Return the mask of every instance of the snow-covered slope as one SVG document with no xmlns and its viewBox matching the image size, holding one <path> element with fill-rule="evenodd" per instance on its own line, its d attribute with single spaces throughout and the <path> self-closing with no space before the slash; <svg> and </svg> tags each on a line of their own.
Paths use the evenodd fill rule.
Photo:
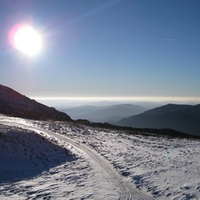
<svg viewBox="0 0 200 200">
<path fill-rule="evenodd" d="M 66 123 L 50 123 L 50 124 L 38 122 L 37 124 L 64 134 L 73 139 L 79 142 L 86 144 L 94 149 L 112 163 L 113 167 L 121 174 L 124 179 L 141 190 L 159 200 L 165 200 L 172 199 L 177 200 L 190 199 L 199 200 L 200 198 L 200 140 L 198 139 L 171 138 L 166 136 L 161 137 L 156 135 L 146 135 L 140 134 L 134 135 L 130 135 L 124 132 L 118 131 L 113 131 L 105 129 L 93 128 L 80 125 L 81 126 L 66 125 Z"/>
<path fill-rule="evenodd" d="M 115 187 L 109 184 L 109 179 L 99 167 L 85 156 L 83 152 L 62 141 L 63 136 L 74 141 L 77 147 L 83 145 L 99 153 L 95 154 L 103 157 L 111 164 L 114 171 L 116 170 L 121 177 L 121 181 L 139 189 L 141 191 L 158 200 L 166 200 L 170 199 L 177 200 L 187 200 L 191 199 L 196 200 L 200 199 L 200 153 L 200 141 L 197 139 L 188 139 L 172 138 L 165 136 L 161 137 L 153 134 L 141 134 L 131 135 L 124 132 L 85 126 L 80 124 L 75 124 L 72 122 L 65 122 L 24 120 L 17 118 L 8 118 L 4 116 L 0 116 L 0 124 L 11 121 L 33 127 L 36 131 L 42 129 L 56 133 L 61 136 L 49 150 L 51 155 L 57 155 L 54 150 L 56 143 L 59 150 L 59 155 L 63 155 L 66 161 L 52 162 L 57 164 L 42 171 L 33 177 L 28 177 L 11 183 L 5 182 L 0 184 L 0 198 L 3 199 L 17 198 L 15 199 L 40 198 L 65 199 L 119 199 L 119 189 L 113 190 Z M 2 135 L 12 130 L 12 139 L 15 132 L 21 133 L 25 135 L 27 131 L 0 125 Z M 11 150 L 3 152 L 12 158 Z M 47 140 L 54 140 L 52 136 L 44 136 Z M 35 156 L 34 159 L 38 162 L 42 161 Z M 41 152 L 38 147 L 33 151 Z M 67 154 L 65 154 L 66 150 L 62 151 L 64 146 L 67 150 Z M 16 153 L 18 158 L 22 153 Z M 33 134 L 28 131 L 28 135 Z M 26 160 L 27 156 L 22 158 Z M 31 146 L 35 146 L 34 142 Z"/>
<path fill-rule="evenodd" d="M 0 128 L 0 178 L 1 176 L 0 182 L 3 182 L 19 180 L 30 177 L 33 177 L 41 173 L 42 171 L 47 170 L 64 162 L 74 160 L 73 156 L 70 151 L 57 145 L 55 140 L 51 141 L 42 136 L 32 132 L 18 128 L 1 125 Z"/>
</svg>

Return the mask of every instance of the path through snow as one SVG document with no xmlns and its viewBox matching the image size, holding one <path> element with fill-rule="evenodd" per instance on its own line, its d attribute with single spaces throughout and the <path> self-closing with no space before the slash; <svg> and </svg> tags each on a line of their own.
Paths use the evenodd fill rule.
<svg viewBox="0 0 200 200">
<path fill-rule="evenodd" d="M 155 135 L 148 136 L 140 135 L 129 135 L 120 131 L 113 131 L 105 129 L 93 128 L 81 125 L 75 125 L 71 123 L 21 120 L 16 118 L 11 118 L 6 121 L 10 121 L 23 124 L 29 127 L 31 126 L 41 134 L 41 128 L 45 130 L 42 134 L 46 133 L 50 135 L 56 133 L 57 140 L 60 142 L 64 140 L 67 142 L 66 147 L 80 157 L 73 163 L 74 169 L 75 177 L 71 179 L 66 178 L 72 176 L 65 172 L 69 170 L 72 163 L 66 163 L 51 169 L 50 171 L 55 171 L 52 176 L 49 171 L 44 175 L 39 176 L 38 180 L 46 180 L 47 185 L 55 183 L 56 191 L 62 191 L 62 185 L 66 191 L 71 191 L 67 194 L 63 193 L 71 199 L 118 199 L 121 194 L 121 199 L 128 198 L 137 191 L 139 191 L 139 195 L 146 193 L 154 199 L 171 200 L 200 200 L 200 140 L 183 139 L 164 137 L 159 137 Z M 60 181 L 56 183 L 51 179 L 54 175 Z M 144 195 L 144 199 L 152 199 Z M 41 184 L 41 191 L 45 191 Z M 53 189 L 49 193 L 53 195 Z M 132 196 L 133 200 L 138 198 Z M 136 186 L 139 190 L 134 190 Z M 60 176 L 59 173 L 66 175 Z M 61 182 L 61 177 L 64 179 Z M 74 184 L 72 189 L 71 184 Z M 4 117 L 4 123 L 6 120 Z M 140 195 L 139 199 L 142 199 Z"/>
</svg>

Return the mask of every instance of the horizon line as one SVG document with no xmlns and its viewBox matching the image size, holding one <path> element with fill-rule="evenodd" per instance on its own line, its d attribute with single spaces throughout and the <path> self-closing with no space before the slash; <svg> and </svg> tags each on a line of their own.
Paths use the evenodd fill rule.
<svg viewBox="0 0 200 200">
<path fill-rule="evenodd" d="M 160 96 L 149 96 L 133 97 L 129 96 L 131 97 L 126 96 L 122 97 L 61 97 L 57 97 L 53 96 L 55 97 L 31 97 L 31 98 L 36 100 L 57 101 L 94 101 L 147 101 L 147 102 L 151 101 L 155 102 L 164 101 L 175 101 L 186 102 L 191 101 L 193 102 L 200 101 L 200 97 L 174 97 L 170 96 L 166 97 Z"/>
</svg>

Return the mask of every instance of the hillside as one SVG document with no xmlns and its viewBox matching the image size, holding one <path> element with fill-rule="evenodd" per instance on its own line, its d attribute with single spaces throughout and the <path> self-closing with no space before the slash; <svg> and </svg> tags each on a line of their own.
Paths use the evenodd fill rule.
<svg viewBox="0 0 200 200">
<path fill-rule="evenodd" d="M 0 183 L 14 181 L 28 178 L 36 176 L 44 171 L 61 164 L 67 161 L 73 160 L 73 157 L 70 151 L 56 144 L 55 140 L 53 141 L 42 136 L 34 132 L 28 131 L 27 130 L 14 127 L 4 126 L 6 125 L 0 125 L 0 159 L 1 163 L 0 168 L 0 177 L 1 175 Z"/>
<path fill-rule="evenodd" d="M 86 119 L 92 122 L 107 122 L 112 123 L 121 119 L 144 112 L 147 109 L 145 107 L 129 104 L 118 104 L 120 105 L 104 106 L 83 106 L 70 108 L 62 110 L 62 111 L 67 113 L 74 119 Z"/>
<path fill-rule="evenodd" d="M 0 173 L 1 177 L 0 184 L 0 199 L 78 199 L 146 199 L 165 200 L 174 199 L 179 200 L 188 199 L 199 199 L 200 195 L 200 176 L 199 169 L 200 161 L 199 157 L 200 145 L 200 139 L 162 136 L 155 134 L 128 134 L 124 131 L 114 130 L 83 125 L 72 122 L 46 121 L 21 119 L 0 115 L 0 154 L 1 168 Z M 128 193 L 127 198 L 121 197 L 121 194 L 126 194 L 128 190 L 123 188 L 138 188 L 137 193 L 147 194 L 150 198 L 135 198 L 134 192 Z M 8 126 L 3 123 L 10 124 Z"/>
<path fill-rule="evenodd" d="M 200 105 L 194 105 L 196 106 L 188 105 L 183 105 L 170 104 L 163 106 L 150 110 L 138 115 L 123 119 L 117 122 L 116 125 L 125 126 L 127 126 L 139 128 L 168 128 L 183 132 L 188 134 L 195 135 L 200 135 Z"/>
<path fill-rule="evenodd" d="M 8 87 L 1 85 L 0 86 L 0 113 L 3 114 L 18 117 L 33 119 L 43 119 L 62 120 L 60 121 L 67 120 L 71 120 L 71 119 L 67 114 L 60 112 L 53 108 L 48 107 L 33 100 L 19 93 Z"/>
</svg>

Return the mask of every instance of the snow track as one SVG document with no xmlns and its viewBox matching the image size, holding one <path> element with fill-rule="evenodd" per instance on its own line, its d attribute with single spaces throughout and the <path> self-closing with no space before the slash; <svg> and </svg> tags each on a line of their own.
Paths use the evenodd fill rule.
<svg viewBox="0 0 200 200">
<path fill-rule="evenodd" d="M 5 120 L 7 121 L 1 121 L 0 123 L 7 125 L 19 127 L 47 135 L 56 139 L 61 140 L 71 145 L 84 155 L 84 156 L 93 167 L 96 168 L 96 171 L 102 174 L 106 182 L 107 182 L 111 185 L 112 185 L 113 190 L 117 191 L 119 194 L 119 199 L 122 200 L 150 200 L 154 199 L 150 197 L 130 185 L 124 181 L 123 182 L 122 178 L 109 163 L 106 159 L 97 153 L 96 151 L 81 143 L 79 143 L 70 139 L 65 136 L 58 133 L 55 133 L 51 131 L 36 127 L 26 124 L 18 122 L 9 121 Z"/>
</svg>

